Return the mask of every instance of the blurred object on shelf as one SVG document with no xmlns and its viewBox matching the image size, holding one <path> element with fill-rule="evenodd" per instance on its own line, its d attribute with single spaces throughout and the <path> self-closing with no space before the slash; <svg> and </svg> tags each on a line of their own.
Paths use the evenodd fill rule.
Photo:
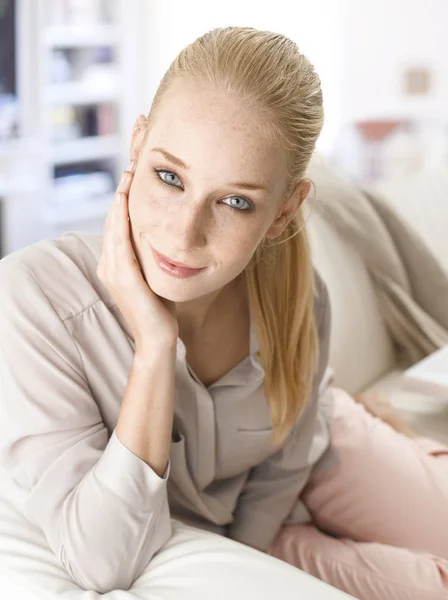
<svg viewBox="0 0 448 600">
<path fill-rule="evenodd" d="M 76 106 L 65 104 L 57 104 L 52 108 L 51 115 L 51 141 L 57 142 L 75 140 L 83 137 L 104 136 L 114 135 L 117 129 L 116 108 L 112 105 L 94 105 Z"/>
<path fill-rule="evenodd" d="M 116 77 L 114 65 L 114 52 L 112 48 L 100 46 L 100 47 L 73 48 L 65 49 L 53 49 L 50 55 L 48 81 L 53 84 L 80 81 L 91 82 L 97 75 L 98 70 L 101 74 L 106 72 L 108 77 Z"/>
<path fill-rule="evenodd" d="M 48 9 L 47 16 L 49 25 L 81 25 L 101 23 L 112 19 L 110 4 L 110 0 L 48 0 Z"/>
<path fill-rule="evenodd" d="M 20 126 L 19 103 L 17 97 L 12 94 L 0 94 L 0 142 L 7 140 L 16 138 L 20 136 Z"/>
<path fill-rule="evenodd" d="M 425 95 L 429 94 L 431 87 L 431 69 L 427 67 L 409 67 L 404 74 L 404 92 L 408 95 Z"/>
<path fill-rule="evenodd" d="M 82 136 L 81 124 L 76 121 L 76 115 L 74 107 L 69 105 L 56 105 L 51 112 L 51 135 L 50 140 L 55 142 L 66 141 L 76 139 Z"/>
<path fill-rule="evenodd" d="M 366 171 L 365 176 L 370 180 L 374 180 L 381 176 L 381 172 L 383 164 L 382 151 L 388 137 L 392 135 L 398 129 L 406 126 L 404 122 L 389 120 L 391 121 L 359 121 L 355 123 L 355 126 L 360 133 L 365 152 L 364 157 Z"/>
<path fill-rule="evenodd" d="M 70 81 L 73 79 L 73 72 L 71 64 L 69 59 L 66 53 L 62 50 L 57 50 L 57 49 L 52 52 L 51 59 L 49 65 L 50 72 L 49 79 L 52 83 L 62 83 Z"/>
<path fill-rule="evenodd" d="M 53 199 L 54 203 L 59 204 L 66 204 L 71 202 L 75 202 L 81 198 L 89 199 L 112 192 L 113 190 L 113 179 L 109 173 L 104 172 L 83 173 L 73 174 L 60 177 L 55 179 L 55 183 Z"/>
<path fill-rule="evenodd" d="M 109 135 L 115 133 L 118 128 L 118 124 L 117 111 L 114 105 L 107 104 L 103 104 L 97 107 L 97 131 L 98 135 Z"/>
<path fill-rule="evenodd" d="M 381 179 L 391 179 L 398 177 L 407 176 L 436 164 L 442 160 L 448 146 L 448 129 L 445 124 L 445 133 L 439 122 L 438 127 L 432 128 L 429 123 L 425 125 L 415 122 L 404 125 L 396 130 L 393 135 L 386 139 L 383 148 L 383 161 Z"/>
<path fill-rule="evenodd" d="M 44 95 L 46 101 L 55 104 L 78 104 L 91 105 L 114 101 L 117 93 L 119 77 L 119 72 L 113 49 L 106 47 L 100 46 L 98 47 L 74 48 L 59 50 L 53 50 L 50 54 L 48 81 Z M 86 135 L 95 135 L 97 131 L 89 131 Z"/>
<path fill-rule="evenodd" d="M 341 132 L 333 150 L 333 160 L 349 177 L 357 181 L 367 183 L 402 177 L 444 163 L 448 170 L 448 122 L 436 119 L 390 119 L 358 121 L 347 125 Z"/>
<path fill-rule="evenodd" d="M 104 218 L 113 199 L 115 188 L 114 176 L 108 169 L 93 165 L 59 167 L 60 175 L 55 178 L 52 196 L 44 211 L 44 218 L 47 223 L 53 225 L 74 223 L 91 219 L 99 219 Z"/>
</svg>

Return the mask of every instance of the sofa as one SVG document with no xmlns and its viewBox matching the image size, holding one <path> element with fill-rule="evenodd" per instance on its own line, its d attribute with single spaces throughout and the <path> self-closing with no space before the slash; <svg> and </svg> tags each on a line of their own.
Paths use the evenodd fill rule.
<svg viewBox="0 0 448 600">
<path fill-rule="evenodd" d="M 333 312 L 330 363 L 334 370 L 335 384 L 353 394 L 366 390 L 383 390 L 389 394 L 393 405 L 420 433 L 448 443 L 448 402 L 403 390 L 401 385 L 402 371 L 397 365 L 396 349 L 384 323 L 375 298 L 375 291 L 365 266 L 354 250 L 319 213 L 311 208 L 308 221 L 308 226 L 315 264 L 328 285 Z M 336 600 L 351 597 L 283 562 L 251 548 L 209 532 L 197 529 L 172 518 L 173 535 L 167 544 L 157 553 L 144 572 L 128 591 L 116 590 L 103 595 L 109 600 L 176 600 L 220 598 L 270 600 L 274 597 L 295 600 Z M 83 590 L 73 583 L 49 548 L 41 531 L 20 514 L 21 491 L 11 486 L 6 473 L 0 471 L 0 597 L 15 597 L 5 593 L 8 583 L 21 591 L 21 598 L 65 598 L 69 600 L 94 600 L 100 595 L 95 592 Z M 392 196 L 390 200 L 412 220 L 412 206 L 418 207 L 418 198 L 411 202 L 412 184 L 404 195 L 396 191 L 402 188 L 395 181 L 393 185 L 384 184 L 383 192 Z M 436 185 L 432 198 L 436 204 L 445 197 L 445 188 Z M 433 219 L 429 211 L 420 211 L 420 219 Z M 430 227 L 424 234 L 431 236 Z"/>
<path fill-rule="evenodd" d="M 341 237 L 319 211 L 310 206 L 308 226 L 315 263 L 328 286 L 333 315 L 331 338 L 330 363 L 335 372 L 334 385 L 342 388 L 354 395 L 363 391 L 381 391 L 387 394 L 393 406 L 420 435 L 430 437 L 448 445 L 448 400 L 410 391 L 403 384 L 403 371 L 394 342 L 382 318 L 374 287 L 365 265 L 353 247 Z M 431 253 L 448 273 L 448 237 L 446 233 L 448 226 L 448 164 L 442 163 L 417 172 L 410 176 L 375 182 L 364 188 L 380 194 L 401 217 L 417 231 Z M 321 160 L 323 169 L 326 161 Z"/>
</svg>

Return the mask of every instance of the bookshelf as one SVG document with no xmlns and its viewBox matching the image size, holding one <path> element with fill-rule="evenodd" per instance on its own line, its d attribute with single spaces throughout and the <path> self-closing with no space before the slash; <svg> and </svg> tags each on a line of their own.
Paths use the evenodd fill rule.
<svg viewBox="0 0 448 600">
<path fill-rule="evenodd" d="M 4 254 L 46 237 L 57 237 L 70 230 L 101 232 L 121 172 L 127 163 L 132 126 L 139 113 L 148 109 L 144 104 L 145 95 L 143 71 L 148 68 L 145 53 L 145 0 L 16 0 L 16 54 L 17 94 L 19 105 L 20 138 L 9 141 L 0 141 L 0 185 L 3 181 L 4 216 L 3 221 Z M 34 178 L 21 186 L 22 175 L 33 164 Z M 8 170 L 11 163 L 17 176 L 13 182 Z"/>
</svg>

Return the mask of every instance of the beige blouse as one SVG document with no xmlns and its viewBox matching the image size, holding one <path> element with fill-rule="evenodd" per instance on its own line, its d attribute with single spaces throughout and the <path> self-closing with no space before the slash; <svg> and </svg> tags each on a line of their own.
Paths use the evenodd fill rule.
<svg viewBox="0 0 448 600">
<path fill-rule="evenodd" d="M 311 518 L 299 496 L 312 470 L 329 446 L 328 422 L 331 409 L 330 371 L 327 367 L 330 325 L 330 312 L 327 289 L 316 272 L 315 280 L 316 316 L 321 347 L 319 368 L 310 402 L 281 449 L 270 449 L 271 419 L 263 391 L 264 371 L 255 356 L 259 344 L 251 318 L 250 354 L 229 372 L 209 387 L 204 386 L 186 362 L 186 349 L 180 337 L 177 341 L 174 426 L 168 466 L 162 478 L 120 442 L 114 431 L 133 359 L 134 343 L 125 319 L 95 273 L 101 251 L 102 235 L 70 233 L 56 240 L 45 240 L 7 256 L 0 261 L 0 461 L 17 485 L 27 492 L 22 512 L 45 533 L 48 543 L 74 581 L 83 588 L 104 591 L 119 588 L 128 589 L 171 534 L 170 515 L 185 522 L 267 550 L 282 523 L 302 523 Z"/>
</svg>

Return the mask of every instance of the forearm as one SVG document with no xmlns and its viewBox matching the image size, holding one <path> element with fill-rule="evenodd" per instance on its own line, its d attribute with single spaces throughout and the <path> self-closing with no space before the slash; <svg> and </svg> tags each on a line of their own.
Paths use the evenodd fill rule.
<svg viewBox="0 0 448 600">
<path fill-rule="evenodd" d="M 41 490 L 38 507 L 35 490 L 28 503 L 27 512 L 43 527 L 55 552 L 68 572 L 82 588 L 103 593 L 116 589 L 128 589 L 149 562 L 154 554 L 167 542 L 171 535 L 171 522 L 166 490 L 167 478 L 162 479 L 146 464 L 121 444 L 116 435 L 112 435 L 99 461 L 67 497 L 63 498 L 63 491 L 49 503 L 45 490 Z M 53 484 L 53 491 L 57 484 L 54 480 L 45 484 Z"/>
<path fill-rule="evenodd" d="M 117 436 L 123 445 L 149 465 L 159 477 L 163 476 L 168 464 L 174 411 L 176 342 L 172 344 L 152 351 L 137 351 L 135 355 L 115 430 Z"/>
<path fill-rule="evenodd" d="M 67 544 L 66 566 L 74 576 L 77 568 L 78 581 L 82 581 L 87 589 L 95 588 L 103 591 L 117 585 L 126 589 L 159 548 L 165 543 L 171 534 L 170 515 L 166 494 L 167 470 L 174 408 L 175 346 L 155 351 L 135 354 L 115 431 L 115 439 L 109 441 L 108 447 L 85 484 L 74 494 L 65 511 L 67 519 L 64 524 Z M 86 505 L 102 510 L 85 529 L 94 533 L 93 540 L 87 535 L 76 545 L 69 540 L 79 539 L 79 525 L 72 514 L 81 515 L 85 526 L 96 512 L 92 509 L 84 510 Z M 96 564 L 94 572 L 80 559 L 86 546 L 98 556 L 102 556 L 99 562 L 103 567 L 103 573 Z M 126 560 L 116 561 L 122 554 L 123 543 L 127 546 Z M 109 531 L 111 522 L 114 523 L 113 533 Z M 95 541 L 102 540 L 96 548 Z M 115 493 L 107 494 L 106 489 Z"/>
</svg>

